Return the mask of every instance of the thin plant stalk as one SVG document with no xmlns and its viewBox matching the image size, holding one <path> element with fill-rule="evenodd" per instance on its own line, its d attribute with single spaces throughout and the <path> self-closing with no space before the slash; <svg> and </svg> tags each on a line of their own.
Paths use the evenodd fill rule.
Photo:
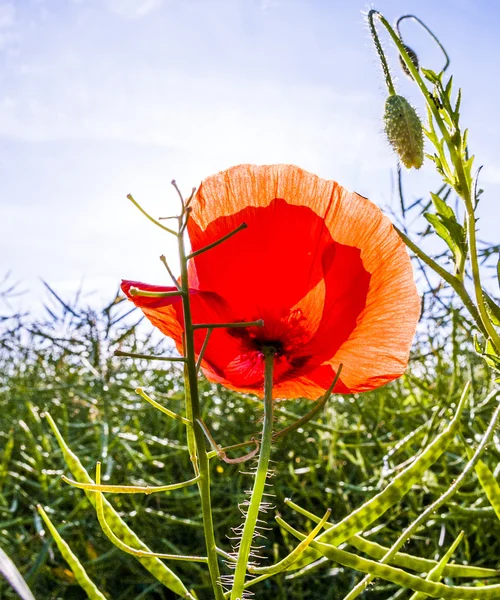
<svg viewBox="0 0 500 600">
<path fill-rule="evenodd" d="M 500 337 L 491 321 L 486 307 L 481 284 L 476 235 L 476 220 L 474 209 L 473 189 L 465 172 L 463 163 L 453 143 L 439 110 L 430 96 L 430 93 L 418 70 L 413 63 L 399 37 L 382 14 L 372 9 L 369 13 L 369 20 L 371 24 L 375 14 L 388 32 L 413 78 L 420 89 L 444 139 L 458 179 L 458 186 L 454 186 L 457 194 L 463 199 L 466 211 L 467 234 L 474 291 L 481 322 L 486 330 L 491 341 L 496 350 L 500 353 Z M 390 94 L 391 89 L 388 82 Z"/>
<path fill-rule="evenodd" d="M 198 486 L 200 494 L 204 533 L 208 564 L 215 600 L 223 600 L 223 594 L 220 582 L 220 575 L 214 529 L 211 504 L 209 462 L 206 450 L 203 431 L 197 422 L 201 415 L 197 375 L 197 364 L 194 346 L 194 330 L 190 303 L 187 265 L 188 259 L 186 255 L 181 224 L 178 239 L 178 243 L 181 271 L 181 289 L 183 296 L 183 310 L 185 334 L 184 345 L 184 354 L 186 359 L 185 372 L 185 382 L 188 393 L 186 393 L 186 402 L 190 404 L 187 410 L 188 418 L 193 421 L 194 438 L 196 449 L 196 461 L 195 474 L 199 475 Z"/>
<path fill-rule="evenodd" d="M 473 471 L 487 445 L 491 439 L 500 416 L 500 403 L 496 408 L 492 416 L 488 426 L 476 450 L 460 474 L 449 488 L 407 527 L 380 561 L 380 564 L 386 564 L 390 562 L 400 549 L 410 538 L 413 533 L 437 510 L 451 498 L 464 482 L 469 474 Z M 354 600 L 358 595 L 362 593 L 375 577 L 373 574 L 367 574 L 350 592 L 343 600 Z M 498 395 L 499 391 L 496 389 L 488 395 L 488 401 L 494 398 Z"/>
<path fill-rule="evenodd" d="M 264 416 L 261 445 L 256 474 L 239 547 L 231 595 L 231 600 L 241 600 L 243 595 L 246 573 L 257 521 L 268 475 L 268 469 L 271 451 L 273 428 L 273 379 L 274 349 L 264 348 L 265 368 L 264 399 Z"/>
</svg>

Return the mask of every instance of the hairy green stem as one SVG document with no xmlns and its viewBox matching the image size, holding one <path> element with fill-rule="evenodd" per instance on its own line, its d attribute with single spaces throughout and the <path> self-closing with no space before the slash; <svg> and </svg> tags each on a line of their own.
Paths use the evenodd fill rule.
<svg viewBox="0 0 500 600">
<path fill-rule="evenodd" d="M 205 446 L 205 441 L 203 432 L 197 421 L 201 416 L 198 388 L 196 361 L 194 346 L 194 332 L 189 295 L 189 289 L 187 263 L 183 236 L 179 233 L 178 242 L 181 271 L 181 289 L 183 293 L 183 310 L 185 334 L 184 346 L 184 352 L 186 360 L 185 370 L 186 388 L 186 401 L 189 405 L 187 412 L 188 419 L 193 423 L 194 438 L 196 449 L 195 474 L 199 475 L 198 486 L 200 494 L 203 523 L 209 570 L 215 599 L 223 600 L 223 593 L 220 584 L 220 576 L 213 522 L 210 492 L 210 479 L 209 462 Z"/>
<path fill-rule="evenodd" d="M 234 577 L 233 588 L 230 596 L 231 600 L 242 600 L 249 556 L 259 512 L 268 474 L 268 467 L 271 451 L 273 427 L 273 377 L 274 349 L 264 348 L 265 366 L 264 403 L 264 418 L 260 454 L 251 497 L 240 543 Z"/>
<path fill-rule="evenodd" d="M 457 151 L 438 108 L 433 100 L 429 91 L 418 70 L 409 57 L 405 47 L 399 37 L 382 14 L 372 10 L 368 15 L 371 20 L 375 14 L 387 30 L 412 76 L 421 91 L 445 141 L 447 147 L 458 178 L 458 187 L 457 192 L 465 204 L 467 215 L 467 233 L 474 288 L 480 319 L 496 351 L 500 353 L 500 337 L 490 319 L 486 308 L 481 284 L 477 248 L 475 225 L 474 204 L 471 197 L 472 190 L 464 169 L 462 160 Z M 380 43 L 375 42 L 378 50 Z"/>
<path fill-rule="evenodd" d="M 477 305 L 482 321 L 487 331 L 489 337 L 500 357 L 500 337 L 491 321 L 485 304 L 480 275 L 477 247 L 475 225 L 476 221 L 474 211 L 472 200 L 469 195 L 468 199 L 464 198 L 467 212 L 467 227 L 470 259 L 475 293 Z"/>
<path fill-rule="evenodd" d="M 430 257 L 403 232 L 395 226 L 393 226 L 408 247 L 413 251 L 415 255 L 419 258 L 451 286 L 460 298 L 474 320 L 483 335 L 487 336 L 488 332 L 483 323 L 477 308 L 470 297 L 462 282 L 455 276 L 450 273 Z"/>
<path fill-rule="evenodd" d="M 386 57 L 384 52 L 375 26 L 374 19 L 374 15 L 380 15 L 376 10 L 370 10 L 368 14 L 368 22 L 371 35 L 381 62 L 382 69 L 384 74 L 384 77 L 389 93 L 391 96 L 396 94 Z"/>
</svg>

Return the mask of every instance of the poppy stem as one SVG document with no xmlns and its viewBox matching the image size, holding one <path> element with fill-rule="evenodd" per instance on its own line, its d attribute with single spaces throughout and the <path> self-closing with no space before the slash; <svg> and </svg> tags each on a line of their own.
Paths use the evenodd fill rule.
<svg viewBox="0 0 500 600">
<path fill-rule="evenodd" d="M 232 445 L 224 447 L 221 447 L 221 450 L 225 452 L 232 450 L 241 448 L 249 446 L 257 443 L 255 439 L 253 437 L 252 439 L 247 441 Z M 210 459 L 216 456 L 216 453 L 212 451 L 207 454 Z"/>
<path fill-rule="evenodd" d="M 149 403 L 161 412 L 174 419 L 192 428 L 192 422 L 184 417 L 168 409 L 157 402 L 147 394 L 146 394 L 142 388 L 139 387 L 134 390 L 138 395 Z"/>
<path fill-rule="evenodd" d="M 201 417 L 201 411 L 198 384 L 196 358 L 194 344 L 194 330 L 189 293 L 188 270 L 188 259 L 186 255 L 182 232 L 184 224 L 180 218 L 179 223 L 178 245 L 181 271 L 181 290 L 183 294 L 184 338 L 184 354 L 186 359 L 184 372 L 185 378 L 186 416 L 193 424 L 193 428 L 188 428 L 188 444 L 196 477 L 199 476 L 198 485 L 200 497 L 208 566 L 215 600 L 225 600 L 220 583 L 220 575 L 211 504 L 209 458 L 206 450 L 204 432 L 198 421 Z"/>
<path fill-rule="evenodd" d="M 264 348 L 265 368 L 264 391 L 264 416 L 261 445 L 255 479 L 241 538 L 238 553 L 231 596 L 231 600 L 242 600 L 244 587 L 251 548 L 254 537 L 255 529 L 268 476 L 268 468 L 271 451 L 273 428 L 273 384 L 274 348 Z"/>
<path fill-rule="evenodd" d="M 385 81 L 389 92 L 391 96 L 396 94 L 386 57 L 381 44 L 374 22 L 374 16 L 381 17 L 381 13 L 373 9 L 369 11 L 367 18 L 371 35 L 380 59 Z"/>
<path fill-rule="evenodd" d="M 197 329 L 201 329 L 228 328 L 240 328 L 249 327 L 253 326 L 260 327 L 264 326 L 264 322 L 261 318 L 260 320 L 245 322 L 221 323 L 209 323 L 193 324 L 192 327 L 195 331 Z"/>
<path fill-rule="evenodd" d="M 151 355 L 139 353 L 125 352 L 126 351 L 116 350 L 114 353 L 115 356 L 122 357 L 127 357 L 140 359 L 165 361 L 172 362 L 186 362 L 186 358 L 182 357 L 158 356 Z"/>
<path fill-rule="evenodd" d="M 227 240 L 240 231 L 247 228 L 247 224 L 242 222 L 239 226 L 218 240 L 204 247 L 189 254 L 187 257 L 188 260 L 213 248 L 217 246 Z"/>
<path fill-rule="evenodd" d="M 298 420 L 275 434 L 273 440 L 274 441 L 297 429 L 312 419 L 325 405 L 329 399 L 339 379 L 343 365 L 340 364 L 334 379 L 332 383 L 325 393 L 312 409 L 308 413 Z"/>
<path fill-rule="evenodd" d="M 161 254 L 160 259 L 160 260 L 164 265 L 175 286 L 176 286 L 178 290 L 180 290 L 180 286 L 178 282 L 168 264 L 165 256 Z"/>
<path fill-rule="evenodd" d="M 418 23 L 421 27 L 425 29 L 439 47 L 444 55 L 445 59 L 445 64 L 440 71 L 444 72 L 449 67 L 450 61 L 448 54 L 446 50 L 437 37 L 421 19 L 412 14 L 400 16 L 396 23 L 396 29 L 399 36 L 402 41 L 402 37 L 400 29 L 400 24 L 403 20 L 410 19 Z"/>
<path fill-rule="evenodd" d="M 254 457 L 259 450 L 260 445 L 254 438 L 253 442 L 255 447 L 252 451 L 245 455 L 234 459 L 227 457 L 225 450 L 218 444 L 217 444 L 210 431 L 202 419 L 198 419 L 197 422 L 202 428 L 212 450 L 207 456 L 211 459 L 213 455 L 217 456 L 219 459 L 229 464 L 239 464 L 247 461 Z"/>
<path fill-rule="evenodd" d="M 177 237 L 179 235 L 175 231 L 163 225 L 145 211 L 136 201 L 131 194 L 128 194 L 127 197 L 139 210 L 143 215 L 160 228 Z"/>
<path fill-rule="evenodd" d="M 183 291 L 179 290 L 166 292 L 155 292 L 146 290 L 142 290 L 136 287 L 131 287 L 129 291 L 130 296 L 135 297 L 133 296 L 146 297 L 159 298 L 168 297 L 179 296 L 183 295 Z"/>
<path fill-rule="evenodd" d="M 196 372 L 198 373 L 200 368 L 203 357 L 207 346 L 211 335 L 213 330 L 213 328 L 208 328 L 202 347 L 198 356 L 198 359 L 196 365 Z"/>
</svg>

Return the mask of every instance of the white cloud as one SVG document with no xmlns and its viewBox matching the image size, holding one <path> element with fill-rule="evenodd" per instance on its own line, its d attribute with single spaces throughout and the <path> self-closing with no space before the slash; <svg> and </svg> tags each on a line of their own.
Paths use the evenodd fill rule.
<svg viewBox="0 0 500 600">
<path fill-rule="evenodd" d="M 12 26 L 15 20 L 15 8 L 12 4 L 8 3 L 3 3 L 5 4 L 0 4 L 0 28 L 6 28 Z"/>
<path fill-rule="evenodd" d="M 120 16 L 129 19 L 137 19 L 142 17 L 161 7 L 163 0 L 107 0 L 107 4 L 111 11 Z"/>
</svg>

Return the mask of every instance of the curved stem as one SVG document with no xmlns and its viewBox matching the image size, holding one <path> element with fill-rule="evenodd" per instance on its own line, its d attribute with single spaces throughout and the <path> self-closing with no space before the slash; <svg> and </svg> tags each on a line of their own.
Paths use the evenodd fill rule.
<svg viewBox="0 0 500 600">
<path fill-rule="evenodd" d="M 260 454 L 251 497 L 240 543 L 234 577 L 233 588 L 230 596 L 231 600 L 242 600 L 246 573 L 252 543 L 259 512 L 268 474 L 268 467 L 271 451 L 273 423 L 273 400 L 272 396 L 273 378 L 274 349 L 264 349 L 265 365 L 264 406 L 264 419 Z"/>
<path fill-rule="evenodd" d="M 189 420 L 193 422 L 193 430 L 196 449 L 195 474 L 199 475 L 198 486 L 200 494 L 203 522 L 208 564 L 215 600 L 223 600 L 223 595 L 220 583 L 220 574 L 218 562 L 212 513 L 210 491 L 210 479 L 209 462 L 205 446 L 204 434 L 197 421 L 201 416 L 194 345 L 194 332 L 189 295 L 189 290 L 187 266 L 187 260 L 183 236 L 179 233 L 178 242 L 181 270 L 181 289 L 184 294 L 183 299 L 183 309 L 185 336 L 184 349 L 186 360 L 185 366 L 186 392 L 186 401 L 189 405 L 186 412 Z"/>
<path fill-rule="evenodd" d="M 399 18 L 396 23 L 396 30 L 401 40 L 402 38 L 400 28 L 400 24 L 403 20 L 407 19 L 411 19 L 415 21 L 422 27 L 426 30 L 436 43 L 444 54 L 446 61 L 442 71 L 443 72 L 447 69 L 450 63 L 450 60 L 446 50 L 437 37 L 427 26 L 424 22 L 414 15 L 408 14 L 409 15 L 404 15 Z"/>
<path fill-rule="evenodd" d="M 374 15 L 381 15 L 375 10 L 370 10 L 368 14 L 368 21 L 370 32 L 380 59 L 382 68 L 384 75 L 385 81 L 390 95 L 395 95 L 396 93 L 392 80 L 389 67 L 375 26 L 374 19 Z"/>
<path fill-rule="evenodd" d="M 467 228 L 469 247 L 469 251 L 474 288 L 477 305 L 482 321 L 490 339 L 497 352 L 500 354 L 500 337 L 491 321 L 486 308 L 484 298 L 480 277 L 479 263 L 478 258 L 475 225 L 476 221 L 473 206 L 470 198 L 466 200 L 467 222 Z"/>
<path fill-rule="evenodd" d="M 127 197 L 139 210 L 145 217 L 160 228 L 177 237 L 177 233 L 173 230 L 165 226 L 160 223 L 155 219 L 141 207 L 131 194 L 128 194 Z"/>
<path fill-rule="evenodd" d="M 462 282 L 456 277 L 447 271 L 430 257 L 403 232 L 394 225 L 393 226 L 405 243 L 415 254 L 419 258 L 451 286 L 460 298 L 474 320 L 477 326 L 483 335 L 488 335 L 487 330 L 483 324 L 480 314 L 477 308 L 474 304 Z"/>
<path fill-rule="evenodd" d="M 437 124 L 445 142 L 458 179 L 458 187 L 454 185 L 455 189 L 465 204 L 467 215 L 467 227 L 469 251 L 477 306 L 482 324 L 496 350 L 500 354 L 500 337 L 490 319 L 485 305 L 480 278 L 475 226 L 474 203 L 471 196 L 472 192 L 461 158 L 458 154 L 445 124 L 420 74 L 411 60 L 402 41 L 382 14 L 372 10 L 369 14 L 369 18 L 373 19 L 374 13 L 387 30 L 412 76 L 426 99 L 427 104 Z"/>
</svg>

